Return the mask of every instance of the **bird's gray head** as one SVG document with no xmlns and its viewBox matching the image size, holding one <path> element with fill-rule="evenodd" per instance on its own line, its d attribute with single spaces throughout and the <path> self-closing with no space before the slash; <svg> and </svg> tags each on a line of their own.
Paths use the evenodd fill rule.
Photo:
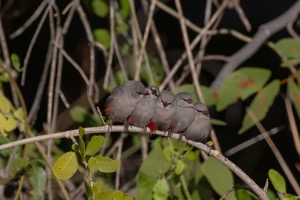
<svg viewBox="0 0 300 200">
<path fill-rule="evenodd" d="M 174 94 L 169 91 L 164 91 L 160 94 L 162 95 L 160 96 L 159 100 L 162 104 L 164 108 L 170 105 L 174 102 L 175 98 Z"/>
<path fill-rule="evenodd" d="M 209 114 L 208 110 L 206 106 L 207 105 L 202 104 L 204 103 L 198 102 L 194 104 L 194 106 L 197 112 L 204 116 L 205 116 L 209 118 L 210 117 Z"/>
<path fill-rule="evenodd" d="M 193 102 L 192 98 L 190 94 L 186 92 L 181 92 L 177 94 L 176 97 L 177 105 L 182 106 L 193 106 L 192 102 L 193 104 Z"/>
</svg>

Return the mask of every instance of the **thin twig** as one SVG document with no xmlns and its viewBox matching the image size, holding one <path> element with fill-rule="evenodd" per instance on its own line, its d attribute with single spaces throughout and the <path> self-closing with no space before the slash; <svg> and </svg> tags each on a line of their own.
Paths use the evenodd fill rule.
<svg viewBox="0 0 300 200">
<path fill-rule="evenodd" d="M 158 53 L 159 56 L 162 63 L 163 68 L 166 74 L 168 74 L 170 73 L 170 69 L 166 54 L 164 49 L 159 35 L 156 27 L 155 24 L 154 20 L 152 20 L 151 23 L 151 30 L 152 36 L 154 40 Z M 148 2 L 146 1 L 141 1 L 142 5 L 143 8 L 145 13 L 148 13 Z M 173 80 L 171 79 L 169 82 L 169 87 L 171 90 L 174 89 L 175 85 Z"/>
<path fill-rule="evenodd" d="M 62 47 L 57 45 L 59 48 L 62 54 L 71 64 L 79 73 L 82 78 L 87 85 L 89 84 L 89 80 L 88 78 L 81 67 L 76 62 Z"/>
<path fill-rule="evenodd" d="M 300 195 L 300 188 L 298 183 L 294 176 L 290 170 L 283 157 L 273 141 L 266 132 L 266 131 L 262 125 L 258 120 L 253 111 L 249 109 L 247 109 L 247 113 L 255 124 L 256 126 L 264 137 L 264 138 L 271 149 L 280 165 L 291 184 L 297 195 Z"/>
<path fill-rule="evenodd" d="M 220 200 L 225 200 L 228 195 L 232 192 L 239 189 L 243 189 L 248 191 L 252 193 L 254 193 L 252 189 L 251 191 L 251 188 L 244 186 L 235 186 L 231 188 L 224 193 L 219 199 Z"/>
<path fill-rule="evenodd" d="M 18 29 L 9 36 L 10 39 L 13 39 L 19 36 L 20 35 L 33 23 L 40 15 L 41 14 L 48 3 L 48 1 L 44 0 L 46 1 L 42 1 L 38 8 L 35 11 L 31 17 Z"/>
<path fill-rule="evenodd" d="M 261 134 L 257 136 L 247 140 L 247 141 L 241 143 L 234 147 L 233 147 L 225 152 L 224 155 L 227 156 L 232 156 L 232 155 L 237 153 L 242 150 L 247 148 L 254 144 L 255 144 L 260 141 L 264 139 L 264 136 Z M 270 130 L 265 134 L 268 134 L 270 136 L 272 136 L 286 129 L 286 126 L 284 125 L 280 125 L 282 126 L 275 127 Z"/>
<path fill-rule="evenodd" d="M 242 22 L 245 27 L 245 28 L 248 32 L 251 31 L 252 28 L 250 23 L 248 19 L 240 5 L 240 0 L 234 0 L 233 3 L 234 8 L 238 14 Z"/>
<path fill-rule="evenodd" d="M 51 6 L 48 6 L 41 19 L 39 23 L 31 40 L 28 48 L 26 52 L 26 55 L 24 59 L 23 72 L 22 71 L 21 85 L 23 86 L 25 83 L 26 72 L 27 70 L 29 59 L 31 55 L 31 53 L 36 42 L 38 36 L 45 21 L 48 15 L 51 8 Z"/>
<path fill-rule="evenodd" d="M 182 186 L 183 190 L 183 194 L 184 193 L 187 200 L 192 200 L 192 198 L 188 189 L 187 183 L 186 183 L 184 175 L 182 175 L 184 174 L 180 175 L 180 182 Z"/>
<path fill-rule="evenodd" d="M 211 83 L 211 88 L 215 91 L 217 91 L 224 80 L 224 79 L 242 63 L 254 54 L 264 43 L 269 37 L 286 26 L 289 23 L 293 22 L 297 18 L 300 8 L 300 0 L 298 0 L 284 13 L 280 16 L 269 22 L 260 26 L 259 30 L 254 36 L 251 42 L 247 44 L 229 58 L 229 62 L 223 66 L 222 70 L 219 73 L 212 84 Z"/>
<path fill-rule="evenodd" d="M 52 40 L 50 40 L 48 47 L 47 53 L 46 55 L 46 59 L 41 77 L 39 82 L 37 91 L 35 95 L 34 101 L 31 107 L 30 111 L 28 115 L 28 122 L 33 126 L 35 122 L 35 120 L 41 104 L 40 103 L 42 99 L 42 97 L 45 91 L 44 89 L 46 84 L 48 73 L 52 57 L 52 53 L 53 49 Z"/>
<path fill-rule="evenodd" d="M 103 87 L 104 89 L 108 89 L 109 79 L 110 75 L 111 77 L 112 67 L 113 57 L 114 53 L 114 49 L 115 37 L 111 37 L 110 45 L 110 49 L 107 62 L 106 70 L 104 80 Z M 112 3 L 110 3 L 110 32 L 114 32 L 114 11 Z"/>
<path fill-rule="evenodd" d="M 214 14 L 201 33 L 195 37 L 190 46 L 190 49 L 193 50 L 202 37 L 216 21 L 218 18 L 223 12 L 227 6 L 228 2 L 227 0 L 222 2 L 222 4 Z M 187 53 L 185 52 L 184 52 L 172 68 L 171 72 L 167 75 L 163 82 L 160 86 L 159 89 L 162 91 L 166 86 L 170 80 L 175 74 L 180 67 L 180 66 L 187 57 Z"/>
<path fill-rule="evenodd" d="M 87 38 L 89 42 L 90 56 L 90 74 L 88 90 L 88 96 L 91 97 L 93 96 L 93 87 L 95 83 L 95 47 L 93 35 L 91 31 L 92 30 L 89 23 L 85 13 L 81 5 L 82 4 L 77 4 L 77 11 L 79 15 L 81 20 L 84 27 L 85 33 L 86 31 Z"/>
<path fill-rule="evenodd" d="M 133 26 L 135 29 L 137 34 L 137 38 L 139 43 L 141 47 L 140 50 L 142 54 L 145 61 L 145 66 L 149 77 L 149 81 L 150 85 L 153 85 L 154 83 L 153 74 L 150 66 L 150 62 L 146 50 L 145 45 L 147 45 L 143 43 L 143 40 L 141 32 L 136 14 L 135 3 L 133 0 L 129 0 L 130 9 L 131 11 L 132 21 Z M 137 67 L 135 73 L 134 79 L 137 80 L 139 79 L 140 70 L 141 64 L 139 60 L 140 57 L 138 55 L 137 59 L 138 59 L 137 63 Z"/>
<path fill-rule="evenodd" d="M 59 92 L 59 94 L 60 98 L 64 104 L 67 109 L 71 106 L 70 105 L 67 99 L 61 89 Z"/>
<path fill-rule="evenodd" d="M 300 141 L 299 134 L 297 126 L 294 115 L 292 109 L 292 107 L 290 99 L 287 97 L 285 97 L 284 100 L 285 100 L 285 104 L 289 121 L 290 126 L 296 151 L 297 151 L 298 155 L 299 157 L 300 155 Z"/>
<path fill-rule="evenodd" d="M 117 155 L 116 159 L 119 160 L 121 160 L 122 152 L 124 141 L 124 140 L 127 136 L 127 134 L 123 133 L 122 133 L 120 137 L 120 141 L 118 147 Z M 117 170 L 116 174 L 115 189 L 115 190 L 119 190 L 120 186 L 120 181 L 121 167 Z"/>
<path fill-rule="evenodd" d="M 298 33 L 294 30 L 293 26 L 293 22 L 291 22 L 287 25 L 287 29 L 290 35 L 294 38 L 298 40 L 300 40 L 300 37 Z"/>
<path fill-rule="evenodd" d="M 201 150 L 213 157 L 227 167 L 232 171 L 239 177 L 251 188 L 252 188 L 256 195 L 262 200 L 268 200 L 267 196 L 258 185 L 239 168 L 227 158 L 226 158 L 221 154 L 217 151 L 209 147 L 202 143 L 198 143 L 187 139 L 183 136 L 175 133 L 170 136 L 171 138 L 184 141 L 200 150 Z M 18 146 L 36 142 L 39 142 L 52 139 L 67 138 L 78 136 L 78 130 L 69 130 L 69 131 L 54 133 L 45 135 L 41 135 L 33 137 L 23 139 L 11 142 L 6 144 L 0 145 L 0 151 L 5 149 L 12 148 Z M 85 134 L 106 133 L 109 127 L 110 126 L 103 126 L 101 127 L 97 127 L 85 128 Z M 111 126 L 110 129 L 110 133 L 121 132 L 124 130 L 124 126 Z M 132 126 L 133 127 L 129 127 L 129 132 L 141 133 L 141 128 L 136 127 Z M 161 131 L 157 131 L 154 133 L 152 133 L 147 129 L 144 134 L 155 134 L 164 137 L 165 133 Z"/>
</svg>

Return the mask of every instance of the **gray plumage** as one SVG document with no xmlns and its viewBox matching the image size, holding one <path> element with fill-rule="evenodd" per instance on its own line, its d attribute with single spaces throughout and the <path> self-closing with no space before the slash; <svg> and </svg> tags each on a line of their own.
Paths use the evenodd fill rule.
<svg viewBox="0 0 300 200">
<path fill-rule="evenodd" d="M 194 110 L 194 106 L 192 103 L 192 98 L 190 94 L 186 92 L 180 92 L 182 93 L 178 93 L 175 98 L 176 102 L 176 112 L 173 118 L 170 129 L 173 132 L 181 133 L 185 131 L 187 127 L 191 124 L 194 119 L 195 114 Z"/>
<path fill-rule="evenodd" d="M 192 140 L 198 142 L 203 142 L 207 140 L 207 139 L 210 135 L 212 127 L 211 125 L 209 113 L 206 106 L 202 103 L 198 102 L 199 103 L 195 103 L 194 106 L 195 117 L 193 121 L 184 132 L 183 134 L 187 139 Z"/>
<path fill-rule="evenodd" d="M 176 106 L 175 95 L 169 91 L 163 91 L 159 97 L 157 98 L 156 103 L 154 115 L 152 119 L 153 122 L 155 126 L 155 130 L 167 131 L 170 126 L 174 116 L 176 112 Z"/>
<path fill-rule="evenodd" d="M 114 122 L 120 122 L 122 123 L 127 121 L 127 119 L 134 110 L 139 101 L 143 98 L 143 94 L 145 89 L 145 86 L 139 81 L 129 81 L 124 84 L 114 89 L 111 94 L 108 98 L 106 102 L 105 109 L 105 113 L 109 120 L 110 124 Z"/>
<path fill-rule="evenodd" d="M 157 98 L 160 94 L 159 89 L 153 86 L 151 86 L 146 88 L 145 89 L 142 99 L 139 101 L 134 110 L 131 114 L 127 121 L 128 121 L 128 124 L 136 126 L 141 128 L 145 128 L 151 120 L 154 114 L 155 108 L 155 103 Z"/>
</svg>

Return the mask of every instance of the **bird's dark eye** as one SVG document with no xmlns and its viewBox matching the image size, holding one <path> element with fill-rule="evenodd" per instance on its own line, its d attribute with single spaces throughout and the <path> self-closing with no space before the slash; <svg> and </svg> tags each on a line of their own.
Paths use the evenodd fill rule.
<svg viewBox="0 0 300 200">
<path fill-rule="evenodd" d="M 156 96 L 158 96 L 158 93 L 156 89 L 151 89 L 152 94 Z"/>
<path fill-rule="evenodd" d="M 188 99 L 182 99 L 185 101 L 190 104 L 192 103 L 192 99 L 190 98 Z"/>
</svg>

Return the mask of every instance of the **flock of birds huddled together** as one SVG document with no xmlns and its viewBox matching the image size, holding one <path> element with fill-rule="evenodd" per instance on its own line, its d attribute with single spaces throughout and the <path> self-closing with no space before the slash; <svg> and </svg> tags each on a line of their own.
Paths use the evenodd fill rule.
<svg viewBox="0 0 300 200">
<path fill-rule="evenodd" d="M 155 86 L 146 87 L 139 81 L 129 81 L 115 88 L 107 99 L 105 107 L 105 113 L 108 118 L 110 126 L 114 122 L 124 123 L 125 129 L 130 125 L 136 126 L 144 129 L 149 128 L 152 133 L 158 130 L 166 132 L 170 134 L 174 132 L 181 134 L 186 138 L 198 142 L 204 142 L 209 136 L 212 128 L 209 113 L 206 106 L 203 103 L 199 102 L 194 103 L 190 94 L 186 92 L 181 92 L 175 95 L 169 91 L 162 91 L 161 94 Z"/>
</svg>

